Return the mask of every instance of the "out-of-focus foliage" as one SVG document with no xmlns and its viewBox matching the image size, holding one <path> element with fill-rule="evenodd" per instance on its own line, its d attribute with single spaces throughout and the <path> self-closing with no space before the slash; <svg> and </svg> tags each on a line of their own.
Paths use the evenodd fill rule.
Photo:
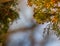
<svg viewBox="0 0 60 46">
<path fill-rule="evenodd" d="M 47 21 L 51 21 L 54 25 L 53 25 L 54 30 L 56 30 L 58 32 L 59 35 L 60 33 L 59 33 L 60 31 L 57 29 L 58 27 L 57 26 L 58 26 L 58 23 L 60 23 L 60 0 L 28 0 L 28 4 L 29 6 L 34 6 L 35 9 L 34 9 L 34 17 L 36 19 L 37 23 L 43 23 Z M 56 27 L 57 27 L 57 28 Z"/>
<path fill-rule="evenodd" d="M 18 16 L 18 13 L 14 10 L 11 8 L 11 6 L 14 7 L 16 4 L 15 0 L 9 1 L 9 0 L 4 0 L 4 1 L 1 1 L 1 3 L 0 3 L 0 36 L 3 35 L 4 33 L 7 33 L 7 31 L 9 27 L 9 23 L 12 23 L 14 20 L 17 19 L 19 16 Z M 2 42 L 2 38 L 0 37 L 0 42 Z M 5 1 L 5 2 L 4 1 Z"/>
</svg>

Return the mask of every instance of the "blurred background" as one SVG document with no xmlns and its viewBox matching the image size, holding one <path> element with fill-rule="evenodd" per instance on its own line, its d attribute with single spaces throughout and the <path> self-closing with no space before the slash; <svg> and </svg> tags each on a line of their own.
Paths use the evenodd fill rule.
<svg viewBox="0 0 60 46">
<path fill-rule="evenodd" d="M 28 6 L 28 0 L 17 0 L 17 5 L 13 7 L 13 6 L 9 4 L 11 0 L 6 0 L 7 3 L 8 1 L 8 3 L 9 5 L 4 6 L 6 3 L 4 3 L 5 1 L 1 1 L 3 0 L 0 1 L 1 2 L 4 4 L 2 5 L 1 5 L 3 9 L 3 11 L 1 9 L 2 13 L 4 11 L 5 11 L 4 14 L 3 14 L 0 13 L 1 15 L 0 16 L 1 18 L 2 17 L 0 21 L 2 22 L 0 22 L 1 24 L 0 25 L 4 25 L 0 27 L 0 30 L 5 30 L 0 33 L 0 34 L 4 34 L 2 35 L 1 35 L 0 39 L 2 37 L 3 38 L 1 42 L 3 43 L 0 43 L 0 46 L 60 46 L 60 38 L 55 31 L 56 30 L 52 30 L 53 27 L 53 23 L 51 21 L 48 21 L 48 23 L 45 19 L 47 18 L 50 20 L 50 18 L 49 18 L 50 16 L 48 18 L 48 16 L 45 18 L 45 15 L 45 14 L 42 14 L 37 12 L 38 14 L 39 15 L 44 15 L 44 16 L 38 16 L 39 18 L 38 19 L 34 18 L 34 15 L 36 15 L 34 10 L 36 6 L 34 5 L 30 6 L 29 4 Z M 39 19 L 40 17 L 42 21 L 41 20 L 41 24 Z M 55 18 L 53 21 L 55 22 L 56 25 L 56 23 Z M 9 13 L 5 15 L 4 15 L 5 13 Z M 54 12 L 56 9 L 53 9 Z M 54 18 L 54 16 L 51 17 L 52 18 Z M 11 8 L 14 10 L 9 9 Z M 57 27 L 54 26 L 56 29 Z M 37 10 L 41 11 L 38 9 L 37 9 Z M 49 15 L 51 14 L 46 14 L 48 15 Z M 3 15 L 5 16 L 3 17 L 2 15 Z M 1 21 L 1 20 L 5 20 L 3 21 Z M 42 19 L 43 17 L 44 19 Z M 13 2 L 12 3 L 13 5 Z M 14 12 L 15 11 L 17 12 Z M 16 16 L 13 16 L 14 15 Z M 4 32 L 5 31 L 7 32 Z"/>
</svg>

